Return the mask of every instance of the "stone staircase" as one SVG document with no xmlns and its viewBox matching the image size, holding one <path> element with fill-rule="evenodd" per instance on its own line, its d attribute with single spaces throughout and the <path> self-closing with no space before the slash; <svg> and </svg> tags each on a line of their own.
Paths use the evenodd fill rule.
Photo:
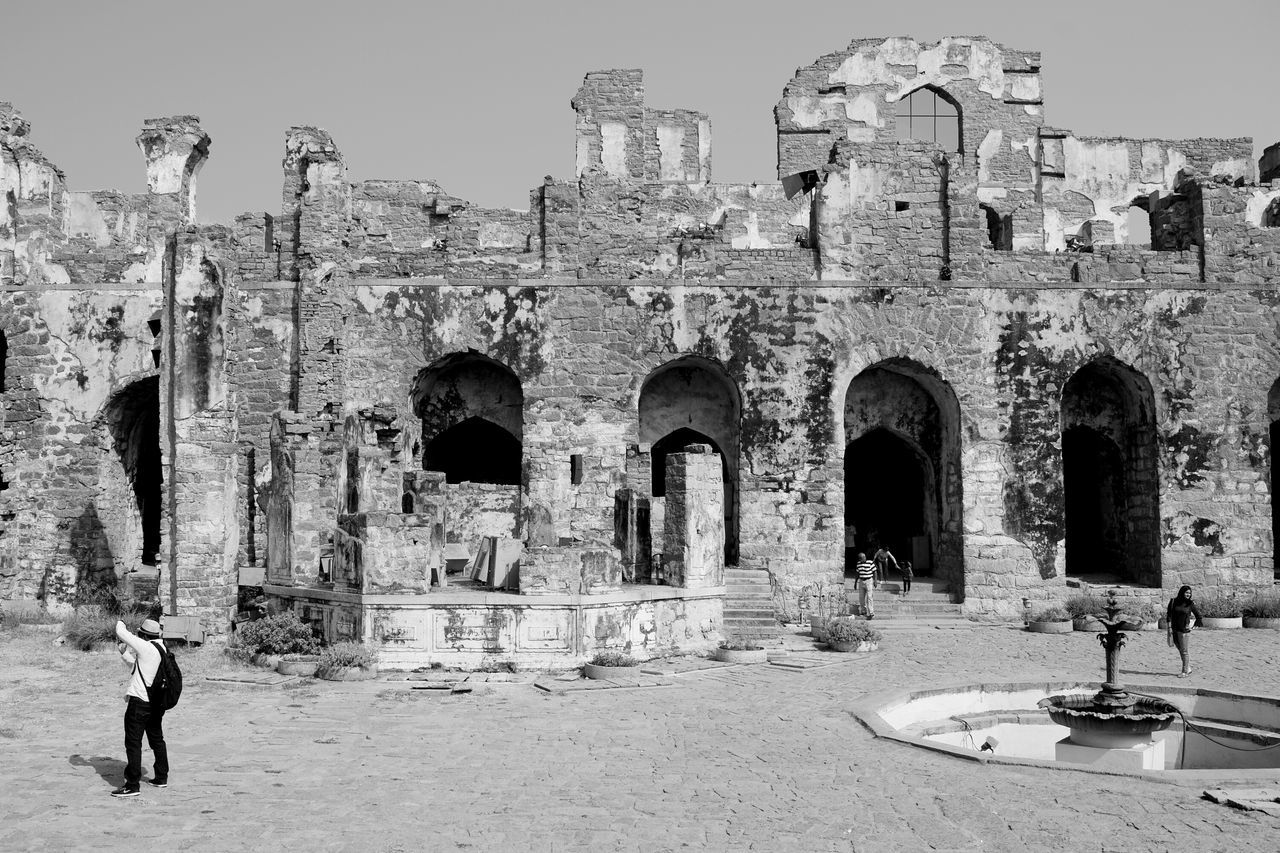
<svg viewBox="0 0 1280 853">
<path fill-rule="evenodd" d="M 783 635 L 781 625 L 776 620 L 773 609 L 772 589 L 768 572 L 761 570 L 725 567 L 724 578 L 726 591 L 723 602 L 723 631 L 727 640 L 741 642 L 753 642 L 767 646 L 781 644 Z"/>
<path fill-rule="evenodd" d="M 913 582 L 910 594 L 905 599 L 900 595 L 902 586 L 899 580 L 886 581 L 878 588 L 875 595 L 876 617 L 873 623 L 877 630 L 907 629 L 934 626 L 959 627 L 970 624 L 964 615 L 962 605 L 955 602 L 945 582 L 927 577 L 917 577 Z M 852 579 L 846 579 L 845 586 L 852 601 L 857 599 Z"/>
</svg>

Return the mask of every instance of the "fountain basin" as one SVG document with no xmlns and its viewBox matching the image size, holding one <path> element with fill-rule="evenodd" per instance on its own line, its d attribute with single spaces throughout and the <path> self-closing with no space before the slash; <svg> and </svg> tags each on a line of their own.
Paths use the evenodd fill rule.
<svg viewBox="0 0 1280 853">
<path fill-rule="evenodd" d="M 1150 737 L 1165 747 L 1164 770 L 1141 767 L 1117 768 L 1057 759 L 1057 745 L 1070 735 L 1070 729 L 1053 721 L 1038 702 L 1054 695 L 1080 693 L 1090 699 L 1099 682 L 1054 680 L 1050 681 L 1002 681 L 940 685 L 894 690 L 868 696 L 852 708 L 854 716 L 881 738 L 967 760 L 997 765 L 1030 766 L 1069 771 L 1118 773 L 1192 784 L 1239 782 L 1273 784 L 1280 761 L 1280 696 L 1247 695 L 1184 685 L 1135 685 L 1131 694 L 1155 694 L 1177 706 L 1195 726 L 1195 731 L 1185 730 L 1181 720 Z M 980 749 L 990 739 L 998 742 L 994 752 Z"/>
<path fill-rule="evenodd" d="M 1138 697 L 1127 708 L 1120 710 L 1099 705 L 1094 696 L 1086 694 L 1048 696 L 1037 703 L 1038 707 L 1046 709 L 1053 723 L 1070 728 L 1070 740 L 1078 745 L 1099 748 L 1126 749 L 1150 742 L 1153 734 L 1166 729 L 1178 718 L 1178 707 L 1161 699 Z"/>
</svg>

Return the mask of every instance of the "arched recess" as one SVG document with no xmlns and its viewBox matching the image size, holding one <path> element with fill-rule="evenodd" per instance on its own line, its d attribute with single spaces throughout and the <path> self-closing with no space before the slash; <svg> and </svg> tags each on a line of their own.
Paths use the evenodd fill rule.
<svg viewBox="0 0 1280 853">
<path fill-rule="evenodd" d="M 650 446 L 650 481 L 652 498 L 662 498 L 665 493 L 665 456 L 694 443 L 709 443 L 721 455 L 724 486 L 725 537 L 725 560 L 728 565 L 737 565 L 739 549 L 739 427 L 741 416 L 741 399 L 736 385 L 722 367 L 709 359 L 688 355 L 660 366 L 647 377 L 641 388 L 638 405 L 639 441 Z M 655 545 L 661 540 L 661 531 L 654 530 Z"/>
<path fill-rule="evenodd" d="M 1113 357 L 1104 355 L 1079 368 L 1063 387 L 1061 404 L 1066 574 L 1154 587 L 1161 586 L 1158 495 L 1159 489 L 1153 389 L 1145 376 Z"/>
<path fill-rule="evenodd" d="M 912 559 L 916 574 L 931 575 L 947 582 L 958 596 L 963 590 L 962 492 L 960 446 L 960 407 L 953 389 L 934 372 L 908 359 L 891 359 L 866 368 L 851 381 L 845 397 L 845 514 L 846 572 L 850 572 L 857 551 L 869 553 L 878 545 L 885 545 L 899 559 Z"/>
<path fill-rule="evenodd" d="M 899 140 L 915 139 L 934 142 L 946 152 L 963 152 L 963 114 L 959 102 L 942 88 L 927 85 L 913 91 L 898 101 L 895 109 L 896 135 Z"/>
<path fill-rule="evenodd" d="M 104 406 L 98 425 L 99 466 L 99 495 L 93 506 L 87 508 L 73 528 L 73 536 L 84 541 L 73 542 L 73 548 L 83 556 L 81 568 L 92 575 L 122 572 L 157 564 L 162 541 L 163 475 L 159 427 L 160 419 L 159 376 L 150 376 L 130 383 L 111 395 Z"/>
<path fill-rule="evenodd" d="M 425 469 L 445 471 L 448 484 L 470 482 L 519 486 L 522 482 L 523 394 L 519 380 L 511 370 L 499 362 L 475 352 L 447 356 L 419 373 L 411 393 L 412 410 L 422 421 L 421 452 Z"/>
</svg>

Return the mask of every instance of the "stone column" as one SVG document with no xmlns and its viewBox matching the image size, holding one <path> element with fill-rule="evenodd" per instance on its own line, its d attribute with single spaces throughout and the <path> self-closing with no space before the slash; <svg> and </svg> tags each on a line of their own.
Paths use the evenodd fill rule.
<svg viewBox="0 0 1280 853">
<path fill-rule="evenodd" d="M 724 525 L 722 467 L 721 459 L 708 444 L 695 444 L 686 448 L 684 452 L 668 455 L 666 463 L 666 503 L 664 521 L 664 559 L 667 582 L 674 586 L 697 588 L 721 586 L 723 582 L 725 529 Z"/>
</svg>

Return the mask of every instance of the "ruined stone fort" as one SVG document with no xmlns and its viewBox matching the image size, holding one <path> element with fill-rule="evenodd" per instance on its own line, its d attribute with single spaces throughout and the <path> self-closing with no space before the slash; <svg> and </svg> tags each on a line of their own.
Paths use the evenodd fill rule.
<svg viewBox="0 0 1280 853">
<path fill-rule="evenodd" d="M 314 126 L 285 133 L 280 210 L 198 225 L 195 187 L 211 141 L 194 115 L 146 120 L 139 137 L 148 193 L 76 190 L 38 148 L 16 108 L 0 105 L 0 597 L 63 606 L 102 584 L 156 591 L 169 613 L 197 616 L 212 634 L 229 632 L 240 588 L 259 588 L 278 607 L 292 607 L 328 637 L 376 643 L 388 665 L 506 659 L 556 666 L 608 647 L 647 657 L 763 630 L 743 590 L 772 589 L 775 608 L 845 574 L 854 553 L 880 543 L 942 585 L 969 616 L 1011 619 L 1096 581 L 1155 602 L 1183 583 L 1242 594 L 1273 584 L 1272 437 L 1280 411 L 1280 145 L 1255 162 L 1251 139 L 1125 139 L 1047 125 L 1039 54 L 975 38 L 858 40 L 799 69 L 776 102 L 777 183 L 714 183 L 710 118 L 703 112 L 647 106 L 640 70 L 590 72 L 573 98 L 577 174 L 534 186 L 527 211 L 470 205 L 452 180 L 349 180 L 339 141 Z"/>
</svg>

